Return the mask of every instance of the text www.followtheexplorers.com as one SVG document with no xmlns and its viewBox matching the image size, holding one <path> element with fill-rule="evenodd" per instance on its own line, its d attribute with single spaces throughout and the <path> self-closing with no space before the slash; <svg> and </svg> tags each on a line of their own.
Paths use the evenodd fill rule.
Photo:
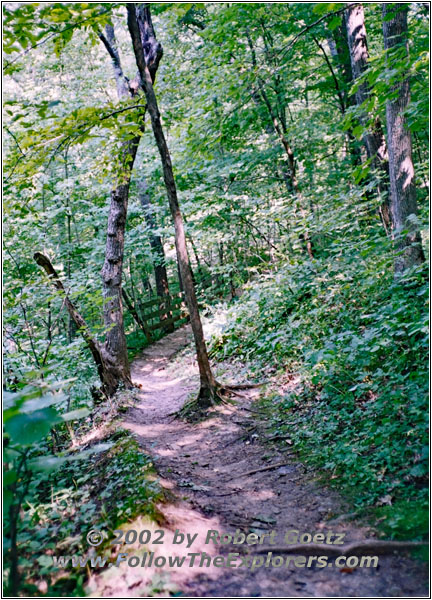
<svg viewBox="0 0 432 600">
<path fill-rule="evenodd" d="M 230 553 L 225 556 L 220 555 L 212 556 L 204 552 L 191 552 L 183 556 L 155 556 L 154 552 L 146 552 L 140 556 L 129 553 L 119 553 L 115 559 L 110 559 L 100 556 L 87 557 L 81 556 L 63 556 L 53 557 L 53 566 L 60 568 L 71 568 L 84 567 L 101 568 L 126 564 L 130 567 L 134 568 L 138 567 L 145 568 L 155 567 L 159 568 L 168 567 L 174 568 L 189 567 L 201 567 L 238 568 L 245 567 L 252 571 L 261 567 L 276 568 L 288 567 L 307 568 L 322 568 L 329 567 L 344 568 L 369 567 L 378 568 L 378 556 L 340 556 L 336 557 L 320 556 L 309 556 L 291 555 L 287 556 L 275 555 L 270 551 L 265 555 L 244 556 L 237 553 Z"/>
</svg>

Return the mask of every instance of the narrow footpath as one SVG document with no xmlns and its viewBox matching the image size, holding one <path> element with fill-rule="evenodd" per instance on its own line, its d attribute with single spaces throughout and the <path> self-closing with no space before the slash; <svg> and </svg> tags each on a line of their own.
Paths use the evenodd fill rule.
<svg viewBox="0 0 432 600">
<path fill-rule="evenodd" d="M 184 327 L 149 347 L 133 364 L 133 381 L 140 386 L 139 401 L 126 414 L 124 426 L 131 430 L 145 451 L 153 457 L 163 487 L 167 488 L 170 500 L 159 507 L 165 519 L 161 527 L 165 533 L 163 544 L 151 547 L 156 556 L 184 556 L 191 552 L 205 552 L 212 557 L 237 552 L 248 556 L 247 565 L 267 558 L 269 549 L 286 560 L 290 555 L 277 550 L 287 546 L 283 536 L 290 530 L 313 534 L 333 544 L 339 540 L 345 545 L 373 538 L 374 533 L 343 518 L 343 502 L 335 492 L 322 487 L 294 457 L 274 446 L 260 442 L 259 414 L 251 411 L 251 405 L 259 393 L 258 389 L 250 390 L 232 404 L 218 407 L 207 420 L 196 424 L 187 423 L 173 415 L 198 387 L 198 371 L 195 363 L 189 356 L 171 365 L 173 357 L 191 341 L 190 328 Z M 315 559 L 310 561 L 311 567 L 297 567 L 291 561 L 288 565 L 232 568 L 198 565 L 167 568 L 130 568 L 124 565 L 108 578 L 99 577 L 97 588 L 106 597 L 132 597 L 144 595 L 151 589 L 154 596 L 176 595 L 214 597 L 295 597 L 312 596 L 371 597 L 428 596 L 426 566 L 402 554 L 379 555 L 379 568 L 343 568 L 334 566 L 335 556 L 329 556 L 329 566 L 320 569 Z M 219 538 L 206 539 L 208 530 L 231 534 L 255 532 L 260 543 L 253 545 L 213 544 Z M 189 548 L 184 544 L 171 544 L 175 529 L 197 536 Z M 147 521 L 137 519 L 129 528 L 151 528 Z M 306 560 L 327 552 L 305 552 Z M 369 550 L 364 555 L 371 556 L 377 553 Z"/>
</svg>

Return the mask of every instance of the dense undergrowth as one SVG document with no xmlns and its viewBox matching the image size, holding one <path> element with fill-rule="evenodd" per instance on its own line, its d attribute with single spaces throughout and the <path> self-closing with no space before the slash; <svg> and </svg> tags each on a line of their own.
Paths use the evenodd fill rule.
<svg viewBox="0 0 432 600">
<path fill-rule="evenodd" d="M 31 413 L 30 406 L 22 405 L 19 413 L 12 414 L 6 422 L 7 440 L 7 457 L 10 467 L 4 475 L 13 488 L 12 503 L 5 502 L 5 544 L 6 556 L 4 576 L 7 582 L 5 589 L 7 595 L 45 596 L 66 597 L 86 595 L 85 586 L 88 574 L 85 569 L 55 567 L 53 558 L 66 555 L 87 556 L 92 552 L 86 537 L 93 528 L 108 533 L 140 515 L 156 521 L 160 518 L 155 504 L 162 499 L 162 493 L 156 477 L 151 458 L 143 453 L 135 439 L 125 430 L 121 428 L 115 415 L 127 408 L 129 400 L 127 394 L 121 393 L 112 401 L 109 413 L 104 407 L 96 407 L 85 421 L 74 421 L 76 436 L 71 424 L 68 429 L 57 423 L 57 443 L 62 443 L 63 450 L 52 455 L 53 434 L 42 438 L 39 443 L 32 439 L 29 453 L 25 440 L 15 436 L 14 420 L 26 415 L 31 422 L 29 431 L 36 431 L 40 414 Z M 18 531 L 15 548 L 18 556 L 18 576 L 16 582 L 10 573 L 13 568 L 12 530 L 15 526 Z M 9 507 L 16 505 L 18 497 L 22 500 L 16 523 Z M 97 549 L 103 553 L 108 542 L 107 538 Z M 25 469 L 18 458 L 25 456 Z M 54 414 L 51 408 L 51 425 Z"/>
<path fill-rule="evenodd" d="M 395 282 L 389 260 L 391 254 L 382 254 L 382 244 L 357 242 L 330 247 L 324 260 L 286 262 L 254 283 L 228 312 L 216 311 L 215 322 L 224 322 L 213 339 L 213 357 L 235 357 L 248 362 L 252 373 L 277 375 L 260 405 L 266 408 L 274 433 L 287 437 L 290 445 L 306 462 L 319 468 L 326 478 L 341 487 L 360 511 L 374 511 L 386 533 L 396 537 L 417 538 L 427 533 L 427 478 L 428 468 L 427 421 L 428 351 L 427 268 L 415 269 Z M 293 375 L 293 382 L 281 392 L 277 381 L 286 380 L 286 373 Z"/>
</svg>

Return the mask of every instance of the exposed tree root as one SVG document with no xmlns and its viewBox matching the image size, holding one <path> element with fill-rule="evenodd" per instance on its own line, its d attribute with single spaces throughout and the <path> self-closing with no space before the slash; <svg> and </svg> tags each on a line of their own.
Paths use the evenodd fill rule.
<svg viewBox="0 0 432 600">
<path fill-rule="evenodd" d="M 292 463 L 281 462 L 283 463 L 278 463 L 249 471 L 235 476 L 231 478 L 227 481 L 229 481 L 233 479 L 241 478 L 247 476 L 266 471 L 271 470 L 285 466 L 288 466 Z"/>
<path fill-rule="evenodd" d="M 205 419 L 209 414 L 209 410 L 221 404 L 228 405 L 233 403 L 232 395 L 242 396 L 237 391 L 230 386 L 226 386 L 217 382 L 211 387 L 201 388 L 197 397 L 185 403 L 183 407 L 176 413 L 175 413 L 177 417 L 185 419 L 188 421 L 193 422 L 199 421 Z"/>
<path fill-rule="evenodd" d="M 316 553 L 340 556 L 352 556 L 361 555 L 367 552 L 372 552 L 376 554 L 386 554 L 401 551 L 407 551 L 423 547 L 429 542 L 415 541 L 400 541 L 378 540 L 372 539 L 345 545 L 335 545 L 314 543 L 306 544 L 293 544 L 282 547 L 276 546 L 267 546 L 260 548 L 255 548 L 254 551 L 258 553 L 263 553 L 272 552 L 294 554 L 299 553 L 303 554 Z"/>
<path fill-rule="evenodd" d="M 267 384 L 271 382 L 268 381 L 265 381 L 257 383 L 235 384 L 227 386 L 229 389 L 234 390 L 243 390 L 257 388 Z"/>
</svg>

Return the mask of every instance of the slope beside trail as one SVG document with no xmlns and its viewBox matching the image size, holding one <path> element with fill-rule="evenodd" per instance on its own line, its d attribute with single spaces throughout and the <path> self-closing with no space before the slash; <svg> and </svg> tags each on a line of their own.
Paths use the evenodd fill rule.
<svg viewBox="0 0 432 600">
<path fill-rule="evenodd" d="M 163 517 L 164 544 L 149 547 L 158 556 L 184 556 L 191 552 L 205 552 L 211 556 L 236 552 L 259 556 L 259 549 L 270 546 L 268 535 L 263 540 L 263 545 L 242 546 L 205 544 L 208 529 L 233 534 L 237 530 L 262 534 L 276 531 L 276 547 L 286 546 L 283 535 L 292 528 L 302 533 L 343 534 L 344 544 L 373 537 L 373 532 L 337 516 L 344 511 L 342 498 L 315 481 L 298 460 L 276 447 L 261 443 L 259 414 L 251 411 L 251 405 L 259 393 L 257 389 L 250 390 L 232 404 L 218 407 L 207 420 L 192 425 L 172 415 L 198 387 L 198 373 L 195 361 L 187 355 L 171 364 L 175 355 L 191 341 L 190 328 L 185 326 L 149 347 L 133 364 L 133 381 L 141 387 L 138 401 L 127 413 L 123 425 L 131 431 L 145 451 L 153 457 L 162 486 L 169 490 L 170 500 L 160 506 Z M 153 595 L 165 597 L 170 594 L 198 597 L 311 597 L 371 597 L 428 597 L 426 566 L 403 555 L 389 554 L 379 557 L 379 568 L 295 567 L 292 562 L 287 566 L 262 566 L 252 571 L 247 567 L 233 568 L 194 565 L 168 568 L 133 568 L 123 565 L 93 578 L 92 588 L 105 597 L 137 597 L 147 595 L 149 588 Z M 171 544 L 175 529 L 198 536 L 190 547 Z M 129 528 L 158 528 L 138 518 Z M 273 556 L 290 556 L 276 551 Z M 279 467 L 261 470 L 280 463 Z"/>
</svg>

